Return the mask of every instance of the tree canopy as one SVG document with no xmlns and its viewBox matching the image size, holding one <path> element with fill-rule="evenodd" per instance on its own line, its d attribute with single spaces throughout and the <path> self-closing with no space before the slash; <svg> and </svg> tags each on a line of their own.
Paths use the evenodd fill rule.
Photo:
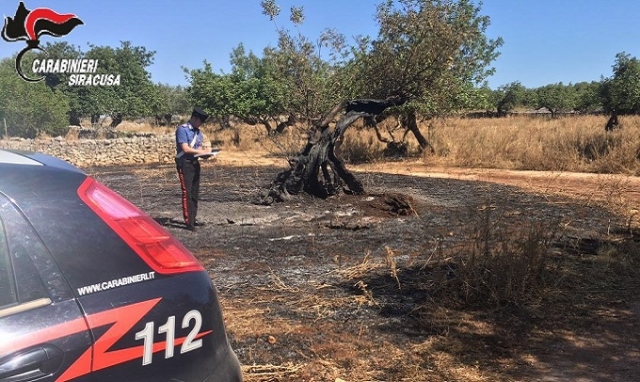
<svg viewBox="0 0 640 382">
<path fill-rule="evenodd" d="M 77 123 L 78 117 L 106 115 L 136 118 L 187 113 L 193 103 L 202 107 L 224 126 L 229 126 L 232 115 L 246 122 L 262 124 L 269 133 L 278 132 L 297 121 L 312 127 L 333 111 L 335 106 L 354 99 L 380 100 L 389 106 L 377 121 L 366 120 L 369 127 L 388 115 L 395 115 L 405 130 L 413 133 L 422 149 L 431 147 L 418 128 L 417 121 L 469 111 L 486 110 L 492 115 L 505 116 L 519 107 L 532 108 L 547 107 L 554 115 L 566 112 L 604 112 L 620 114 L 640 113 L 640 60 L 624 52 L 616 54 L 611 75 L 598 81 L 563 84 L 562 82 L 529 89 L 516 80 L 491 91 L 485 80 L 496 71 L 492 66 L 503 43 L 501 38 L 490 39 L 487 35 L 490 17 L 482 14 L 482 3 L 469 0 L 381 0 L 373 19 L 379 27 L 375 36 L 356 36 L 350 42 L 337 29 L 326 29 L 314 38 L 302 33 L 306 17 L 304 8 L 292 6 L 285 21 L 277 0 L 261 0 L 262 11 L 274 24 L 278 42 L 257 52 L 247 51 L 241 42 L 230 53 L 230 73 L 216 72 L 207 60 L 200 68 L 184 69 L 188 83 L 185 88 L 153 83 L 150 70 L 156 52 L 123 40 L 118 47 L 88 45 L 86 49 L 60 41 L 43 45 L 46 52 L 39 55 L 29 53 L 25 65 L 35 58 L 74 59 L 99 59 L 98 73 L 120 75 L 120 86 L 73 86 L 69 84 L 69 74 L 47 73 L 45 81 L 28 88 L 19 81 L 7 58 L 0 69 L 0 111 L 9 124 L 15 127 L 17 100 L 42 98 L 37 105 L 21 113 L 24 120 L 40 120 L 17 125 L 29 126 L 12 131 L 28 136 L 62 128 L 69 124 L 59 122 L 60 115 L 65 114 Z"/>
<path fill-rule="evenodd" d="M 15 58 L 0 60 L 0 135 L 18 136 L 28 138 L 34 138 L 43 133 L 55 136 L 65 134 L 68 128 L 67 115 L 69 108 L 69 99 L 64 93 L 54 91 L 43 82 L 35 83 L 30 83 L 17 76 L 15 70 Z"/>
<path fill-rule="evenodd" d="M 601 95 L 604 107 L 606 111 L 610 112 L 614 111 L 619 114 L 635 114 L 640 113 L 640 60 L 624 52 L 617 54 L 615 62 L 613 66 L 613 75 L 602 80 Z"/>
<path fill-rule="evenodd" d="M 574 87 L 570 86 L 566 86 L 561 83 L 556 84 L 550 84 L 536 89 L 537 108 L 546 108 L 551 112 L 552 116 L 556 116 L 557 113 L 571 111 L 576 109 L 578 101 L 577 93 Z"/>
<path fill-rule="evenodd" d="M 89 50 L 84 52 L 78 47 L 71 46 L 64 42 L 58 42 L 46 45 L 45 49 L 50 57 L 63 58 L 82 58 L 98 60 L 98 66 L 96 74 L 107 74 L 120 75 L 120 86 L 69 86 L 69 74 L 63 73 L 53 73 L 47 75 L 47 82 L 52 88 L 65 93 L 70 97 L 71 112 L 84 116 L 107 114 L 113 116 L 120 114 L 132 117 L 146 117 L 157 113 L 161 107 L 160 103 L 161 99 L 158 90 L 153 84 L 148 68 L 153 62 L 154 52 L 139 46 L 134 46 L 131 42 L 123 41 L 119 47 L 89 45 Z"/>
<path fill-rule="evenodd" d="M 315 41 L 303 35 L 298 28 L 296 34 L 277 24 L 278 46 L 264 48 L 262 59 L 238 46 L 231 56 L 233 68 L 230 75 L 213 73 L 209 64 L 205 62 L 204 69 L 189 70 L 192 100 L 222 114 L 239 113 L 241 118 L 259 118 L 268 126 L 267 119 L 277 113 L 293 115 L 310 123 L 320 119 L 337 104 L 353 98 L 396 99 L 402 106 L 395 112 L 403 115 L 409 129 L 414 133 L 422 147 L 430 146 L 417 129 L 416 115 L 431 117 L 444 115 L 480 104 L 483 97 L 478 87 L 495 70 L 488 65 L 497 57 L 501 39 L 489 40 L 485 33 L 489 23 L 489 17 L 480 15 L 480 7 L 467 0 L 401 0 L 383 2 L 378 7 L 376 18 L 380 31 L 376 37 L 359 37 L 350 46 L 343 35 L 332 29 L 326 29 Z M 275 22 L 280 15 L 280 9 L 275 0 L 263 0 L 261 4 L 265 15 Z M 291 7 L 289 20 L 296 29 L 304 22 L 305 16 L 303 7 Z"/>
<path fill-rule="evenodd" d="M 405 107 L 425 115 L 438 115 L 470 106 L 474 86 L 481 84 L 495 70 L 489 66 L 498 56 L 498 48 L 502 43 L 502 39 L 490 40 L 485 33 L 490 21 L 488 16 L 480 16 L 480 8 L 470 1 L 432 0 L 402 0 L 395 2 L 389 0 L 379 5 L 376 18 L 379 24 L 379 34 L 376 38 L 361 46 L 361 50 L 356 59 L 359 73 L 356 78 L 359 93 L 364 97 L 381 98 L 398 97 L 409 101 Z"/>
<path fill-rule="evenodd" d="M 388 0 L 379 5 L 376 18 L 380 27 L 377 38 L 362 41 L 354 60 L 356 92 L 363 97 L 380 98 L 395 98 L 405 101 L 400 109 L 401 121 L 414 135 L 423 149 L 431 146 L 418 129 L 416 120 L 418 115 L 425 117 L 443 116 L 478 104 L 478 87 L 495 70 L 489 66 L 498 55 L 498 49 L 502 43 L 501 39 L 492 40 L 487 38 L 486 30 L 490 22 L 489 17 L 480 14 L 480 7 L 467 0 L 400 0 L 396 2 Z"/>
</svg>

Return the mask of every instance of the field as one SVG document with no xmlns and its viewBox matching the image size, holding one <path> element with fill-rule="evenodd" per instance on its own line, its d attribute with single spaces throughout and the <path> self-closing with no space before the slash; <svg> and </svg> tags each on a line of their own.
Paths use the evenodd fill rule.
<svg viewBox="0 0 640 382">
<path fill-rule="evenodd" d="M 638 221 L 640 179 L 636 178 L 639 136 L 634 119 L 623 120 L 624 129 L 609 135 L 599 132 L 607 118 L 581 117 L 561 120 L 524 119 L 443 121 L 428 132 L 437 154 L 382 161 L 382 150 L 370 133 L 354 127 L 343 142 L 342 155 L 350 160 L 348 166 L 361 180 L 369 193 L 357 196 L 343 195 L 325 200 L 298 195 L 289 202 L 265 206 L 255 203 L 273 178 L 286 164 L 285 158 L 302 146 L 294 133 L 269 141 L 253 126 L 237 132 L 211 130 L 208 135 L 213 144 L 224 148 L 217 161 L 204 163 L 199 217 L 209 223 L 194 233 L 183 229 L 180 220 L 179 185 L 172 165 L 84 169 L 137 204 L 183 241 L 203 261 L 220 293 L 230 340 L 242 363 L 246 381 L 587 381 L 640 381 L 640 303 Z"/>
</svg>

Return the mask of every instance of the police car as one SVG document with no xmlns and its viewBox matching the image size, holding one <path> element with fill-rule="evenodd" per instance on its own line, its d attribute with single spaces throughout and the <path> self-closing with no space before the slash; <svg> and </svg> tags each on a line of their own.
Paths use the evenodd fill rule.
<svg viewBox="0 0 640 382">
<path fill-rule="evenodd" d="M 0 381 L 242 381 L 240 364 L 228 341 L 216 290 L 204 267 L 181 243 L 144 212 L 112 190 L 65 161 L 39 153 L 0 150 Z"/>
</svg>

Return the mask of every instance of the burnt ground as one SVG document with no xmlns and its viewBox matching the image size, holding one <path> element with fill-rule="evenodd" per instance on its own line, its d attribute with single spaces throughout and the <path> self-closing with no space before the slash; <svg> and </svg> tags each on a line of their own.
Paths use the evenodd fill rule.
<svg viewBox="0 0 640 382">
<path fill-rule="evenodd" d="M 422 177 L 371 172 L 358 174 L 370 194 L 359 196 L 344 195 L 322 201 L 302 194 L 285 203 L 265 207 L 254 203 L 280 169 L 273 167 L 241 167 L 212 163 L 204 164 L 198 217 L 209 224 L 195 232 L 186 231 L 180 223 L 180 190 L 173 165 L 85 168 L 88 173 L 134 202 L 179 238 L 204 263 L 219 291 L 231 344 L 239 356 L 247 381 L 595 381 L 640 381 L 640 286 L 635 271 L 638 242 L 628 216 L 592 201 L 479 180 Z M 456 283 L 464 256 L 479 248 L 507 252 L 511 242 L 522 242 L 523 237 L 533 251 L 544 250 L 545 269 L 535 290 L 521 290 L 510 298 L 474 297 L 473 286 Z"/>
</svg>

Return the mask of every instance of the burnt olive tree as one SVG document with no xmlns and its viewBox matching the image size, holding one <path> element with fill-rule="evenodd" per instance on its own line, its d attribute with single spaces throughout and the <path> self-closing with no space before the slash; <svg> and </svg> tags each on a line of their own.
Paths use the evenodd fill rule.
<svg viewBox="0 0 640 382">
<path fill-rule="evenodd" d="M 334 125 L 335 119 L 344 114 L 348 99 L 352 98 L 351 87 L 345 84 L 353 83 L 353 70 L 348 69 L 351 48 L 346 45 L 344 36 L 331 29 L 325 30 L 317 40 L 312 40 L 303 35 L 299 29 L 305 18 L 302 7 L 291 7 L 289 20 L 298 29 L 295 34 L 276 24 L 278 36 L 278 45 L 264 49 L 264 59 L 271 69 L 270 76 L 281 84 L 286 96 L 282 104 L 298 123 L 306 127 L 307 143 L 297 156 L 289 159 L 290 168 L 277 175 L 266 195 L 261 198 L 260 203 L 265 204 L 286 200 L 292 195 L 303 192 L 322 197 L 333 195 L 343 189 L 356 193 L 364 192 L 362 185 L 347 169 L 335 153 L 335 149 L 346 129 L 354 122 L 366 114 L 356 110 Z M 264 0 L 261 4 L 265 15 L 275 22 L 281 11 L 275 0 Z"/>
<path fill-rule="evenodd" d="M 418 127 L 418 116 L 432 118 L 469 107 L 475 100 L 479 85 L 494 71 L 487 66 L 498 56 L 497 49 L 502 43 L 502 39 L 490 40 L 485 34 L 490 18 L 480 15 L 480 7 L 467 0 L 390 0 L 378 5 L 376 19 L 379 24 L 379 32 L 376 38 L 365 37 L 357 39 L 355 46 L 347 46 L 343 37 L 334 31 L 328 31 L 314 44 L 300 34 L 295 38 L 287 30 L 279 29 L 279 46 L 266 51 L 266 56 L 271 57 L 289 90 L 290 108 L 296 113 L 303 116 L 309 124 L 308 142 L 297 158 L 290 160 L 290 168 L 277 175 L 263 203 L 286 200 L 290 195 L 303 191 L 320 196 L 334 195 L 339 192 L 365 193 L 363 186 L 345 167 L 334 151 L 346 129 L 358 119 L 365 118 L 368 125 L 374 127 L 387 115 L 396 114 L 406 130 L 412 132 L 422 149 L 433 149 Z M 280 11 L 274 0 L 266 0 L 262 2 L 263 13 L 274 19 Z M 304 20 L 303 9 L 294 7 L 291 11 L 291 21 L 297 24 Z M 321 54 L 320 48 L 330 48 L 330 54 Z"/>
</svg>

